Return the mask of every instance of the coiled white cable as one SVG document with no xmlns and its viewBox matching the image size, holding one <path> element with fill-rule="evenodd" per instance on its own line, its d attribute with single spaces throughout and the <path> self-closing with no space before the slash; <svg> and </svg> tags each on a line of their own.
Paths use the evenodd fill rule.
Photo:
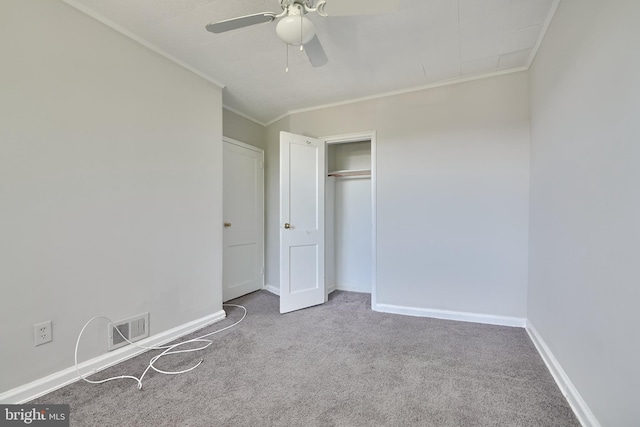
<svg viewBox="0 0 640 427">
<path fill-rule="evenodd" d="M 93 384 L 100 384 L 119 379 L 134 379 L 138 384 L 138 389 L 142 389 L 142 379 L 151 368 L 162 374 L 175 375 L 185 373 L 197 368 L 205 359 L 200 359 L 194 366 L 180 371 L 165 371 L 153 366 L 161 357 L 174 354 L 185 353 L 204 350 L 214 342 L 205 338 L 229 329 L 237 325 L 244 320 L 247 314 L 247 310 L 244 306 L 233 304 L 222 304 L 225 306 L 241 308 L 244 312 L 242 316 L 238 321 L 219 330 L 214 331 L 196 338 L 166 346 L 157 346 L 147 347 L 134 343 L 129 340 L 116 328 L 115 329 L 125 341 L 136 347 L 147 350 L 164 350 L 163 352 L 151 358 L 147 367 L 139 378 L 132 375 L 125 375 L 113 377 L 101 380 L 90 380 L 87 377 L 97 372 L 95 370 L 89 374 L 81 375 L 78 365 L 78 350 L 80 341 L 83 334 L 88 325 L 97 319 L 105 319 L 111 323 L 116 323 L 105 316 L 96 316 L 87 321 L 84 325 L 79 334 L 76 342 L 74 355 L 75 369 L 79 377 L 86 382 Z M 178 347 L 189 343 L 204 343 L 201 346 L 183 350 L 174 350 Z"/>
</svg>

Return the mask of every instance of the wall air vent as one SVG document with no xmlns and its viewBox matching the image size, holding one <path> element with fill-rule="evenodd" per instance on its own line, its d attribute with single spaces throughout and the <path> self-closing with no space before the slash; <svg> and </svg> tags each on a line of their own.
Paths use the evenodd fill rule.
<svg viewBox="0 0 640 427">
<path fill-rule="evenodd" d="M 108 325 L 108 350 L 110 351 L 128 345 L 128 341 L 133 342 L 140 340 L 149 336 L 149 312 L 140 314 Z"/>
</svg>

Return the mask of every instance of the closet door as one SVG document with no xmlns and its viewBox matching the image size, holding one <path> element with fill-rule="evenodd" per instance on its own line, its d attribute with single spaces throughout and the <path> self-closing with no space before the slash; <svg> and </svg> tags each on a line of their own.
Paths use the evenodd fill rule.
<svg viewBox="0 0 640 427">
<path fill-rule="evenodd" d="M 326 302 L 324 254 L 325 248 L 324 222 L 325 206 L 325 143 L 321 140 L 285 132 L 281 132 L 280 137 L 280 312 L 285 313 Z"/>
<path fill-rule="evenodd" d="M 223 147 L 223 211 L 224 221 L 223 244 L 223 302 L 263 288 L 264 284 L 264 219 L 263 156 L 262 150 L 226 138 Z"/>
</svg>

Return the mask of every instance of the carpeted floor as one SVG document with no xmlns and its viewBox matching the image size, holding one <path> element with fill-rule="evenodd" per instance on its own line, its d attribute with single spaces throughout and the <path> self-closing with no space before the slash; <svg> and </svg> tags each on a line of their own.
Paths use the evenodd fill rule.
<svg viewBox="0 0 640 427">
<path fill-rule="evenodd" d="M 279 298 L 263 290 L 230 302 L 244 305 L 248 311 L 247 318 L 239 325 L 213 337 L 214 345 L 201 352 L 171 356 L 157 363 L 159 368 L 176 369 L 188 367 L 203 356 L 206 361 L 195 370 L 184 375 L 168 376 L 151 371 L 145 378 L 143 390 L 138 390 L 133 380 L 113 381 L 100 386 L 77 382 L 30 403 L 70 403 L 72 426 L 441 426 L 580 426 L 524 329 L 377 313 L 371 311 L 369 295 L 337 291 L 332 293 L 327 304 L 283 315 L 278 312 Z M 97 374 L 95 378 L 126 374 L 140 376 L 153 352 L 149 352 Z M 243 314 L 240 308 L 225 308 L 228 318 L 190 336 L 195 337 L 231 324 Z"/>
</svg>

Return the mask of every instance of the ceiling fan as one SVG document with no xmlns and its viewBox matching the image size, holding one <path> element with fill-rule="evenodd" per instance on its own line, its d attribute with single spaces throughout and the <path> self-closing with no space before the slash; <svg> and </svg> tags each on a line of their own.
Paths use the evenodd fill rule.
<svg viewBox="0 0 640 427">
<path fill-rule="evenodd" d="M 298 46 L 305 51 L 313 67 L 319 67 L 327 63 L 328 59 L 322 46 L 316 34 L 314 25 L 305 15 L 309 13 L 316 13 L 322 17 L 333 16 L 342 16 L 366 14 L 380 14 L 394 12 L 398 7 L 400 0 L 279 0 L 282 11 L 278 14 L 271 12 L 263 12 L 208 24 L 205 29 L 213 33 L 221 33 L 261 23 L 268 23 L 277 20 L 276 32 L 280 39 L 288 45 Z"/>
</svg>

